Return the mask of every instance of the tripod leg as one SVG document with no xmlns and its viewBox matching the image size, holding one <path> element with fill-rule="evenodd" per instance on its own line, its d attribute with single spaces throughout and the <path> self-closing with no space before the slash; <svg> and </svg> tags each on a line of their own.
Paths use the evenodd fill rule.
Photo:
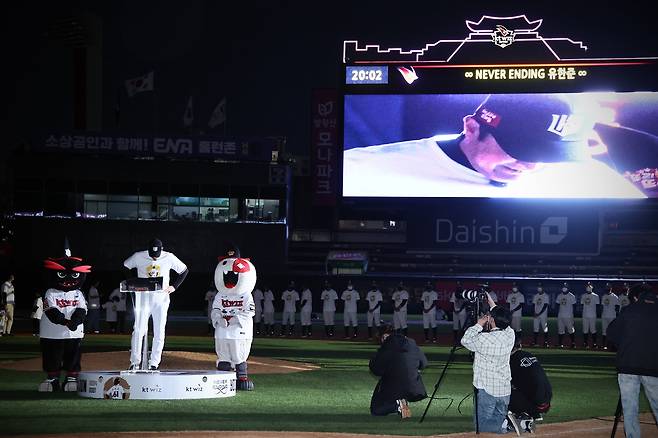
<svg viewBox="0 0 658 438">
<path fill-rule="evenodd" d="M 441 374 L 436 384 L 433 392 L 429 399 L 428 403 L 424 412 L 419 422 L 422 423 L 428 411 L 432 401 L 439 388 L 440 385 L 444 377 L 449 364 L 453 361 L 455 352 L 458 348 L 462 348 L 455 345 L 451 349 L 447 360 L 445 364 Z"/>
<path fill-rule="evenodd" d="M 615 413 L 615 417 L 611 434 L 611 438 L 615 437 L 616 430 L 618 426 L 619 421 L 623 411 L 622 404 L 621 396 L 620 394 L 619 398 Z"/>
</svg>

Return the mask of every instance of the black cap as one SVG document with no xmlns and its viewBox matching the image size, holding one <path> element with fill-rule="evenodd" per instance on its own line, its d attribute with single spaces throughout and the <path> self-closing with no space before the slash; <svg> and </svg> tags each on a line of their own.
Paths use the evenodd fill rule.
<svg viewBox="0 0 658 438">
<path fill-rule="evenodd" d="M 473 119 L 477 121 L 484 130 L 490 132 L 504 151 L 515 159 L 530 162 L 552 162 L 575 161 L 590 157 L 587 140 L 591 133 L 594 125 L 585 109 L 587 105 L 575 102 L 573 97 L 563 94 L 492 94 L 478 107 L 473 115 Z"/>
<path fill-rule="evenodd" d="M 223 244 L 222 258 L 240 258 L 240 251 L 238 247 L 233 242 L 227 241 Z"/>
<path fill-rule="evenodd" d="M 162 241 L 157 238 L 153 238 L 149 243 L 148 250 L 149 256 L 155 258 L 160 257 L 163 246 Z"/>
</svg>

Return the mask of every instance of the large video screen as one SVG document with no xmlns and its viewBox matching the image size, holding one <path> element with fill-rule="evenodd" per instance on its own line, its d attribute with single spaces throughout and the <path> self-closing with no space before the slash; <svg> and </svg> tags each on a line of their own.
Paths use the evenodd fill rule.
<svg viewBox="0 0 658 438">
<path fill-rule="evenodd" d="M 539 198 L 634 199 L 658 197 L 658 92 L 589 92 L 583 93 L 511 94 L 485 94 L 345 95 L 344 111 L 343 197 L 461 198 Z"/>
</svg>

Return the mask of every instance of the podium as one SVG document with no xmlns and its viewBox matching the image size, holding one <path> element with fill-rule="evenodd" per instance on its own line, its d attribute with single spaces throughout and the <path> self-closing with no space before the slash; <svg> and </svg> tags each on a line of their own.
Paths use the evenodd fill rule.
<svg viewBox="0 0 658 438">
<path fill-rule="evenodd" d="M 135 293 L 134 307 L 136 325 L 140 314 L 146 319 L 141 323 L 146 325 L 141 344 L 141 362 L 140 369 L 136 370 L 106 371 L 80 371 L 78 378 L 78 395 L 83 397 L 118 400 L 135 399 L 145 400 L 149 399 L 156 400 L 200 399 L 232 397 L 236 395 L 236 374 L 232 371 L 202 370 L 148 370 L 149 351 L 148 338 L 148 325 L 149 317 L 144 315 L 150 308 L 155 294 L 165 293 L 162 288 L 162 277 L 138 278 L 122 281 L 119 289 L 121 293 Z"/>
</svg>

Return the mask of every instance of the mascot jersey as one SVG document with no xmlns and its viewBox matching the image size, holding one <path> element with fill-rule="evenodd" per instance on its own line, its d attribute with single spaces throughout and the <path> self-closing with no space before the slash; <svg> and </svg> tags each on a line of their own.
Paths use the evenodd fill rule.
<svg viewBox="0 0 658 438">
<path fill-rule="evenodd" d="M 213 303 L 213 308 L 211 316 L 215 329 L 215 339 L 253 339 L 253 317 L 255 313 L 255 304 L 251 292 L 256 284 L 256 270 L 254 266 L 248 259 L 236 257 L 228 257 L 220 260 L 215 271 L 214 280 L 218 292 Z"/>
<path fill-rule="evenodd" d="M 47 312 L 49 308 L 54 308 L 63 314 L 66 319 L 70 319 L 76 309 L 80 308 L 86 311 L 87 307 L 83 293 L 79 290 L 64 291 L 51 288 L 46 291 L 43 301 L 44 312 Z M 40 337 L 48 339 L 59 339 L 84 338 L 83 324 L 79 324 L 75 331 L 70 330 L 67 326 L 59 324 L 55 324 L 47 317 L 40 320 Z"/>
<path fill-rule="evenodd" d="M 142 251 L 136 252 L 124 261 L 124 266 L 129 269 L 137 268 L 137 274 L 139 278 L 147 278 L 162 277 L 162 286 L 163 290 L 169 286 L 170 272 L 171 268 L 179 274 L 186 270 L 187 266 L 172 253 L 163 250 L 157 260 L 154 260 L 149 256 L 148 251 Z"/>
</svg>

